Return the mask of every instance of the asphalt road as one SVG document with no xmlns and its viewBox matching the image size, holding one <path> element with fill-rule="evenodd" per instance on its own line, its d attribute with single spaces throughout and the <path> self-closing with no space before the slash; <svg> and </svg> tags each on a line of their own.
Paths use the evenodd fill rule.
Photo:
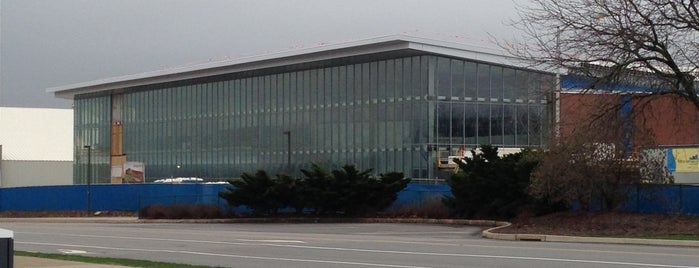
<svg viewBox="0 0 699 268">
<path fill-rule="evenodd" d="M 7 222 L 0 223 L 0 227 L 15 231 L 15 250 L 55 253 L 79 254 L 89 256 L 127 258 L 216 266 L 244 268 L 249 267 L 567 267 L 699 267 L 699 249 L 693 248 L 587 244 L 497 241 L 480 238 L 480 227 L 409 224 L 122 224 L 90 223 L 41 223 Z"/>
</svg>

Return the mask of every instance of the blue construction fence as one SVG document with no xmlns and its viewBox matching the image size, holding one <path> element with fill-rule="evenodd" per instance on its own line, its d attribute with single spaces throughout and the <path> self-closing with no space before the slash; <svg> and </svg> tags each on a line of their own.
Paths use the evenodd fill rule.
<svg viewBox="0 0 699 268">
<path fill-rule="evenodd" d="M 184 184 L 120 184 L 110 185 L 102 184 L 89 186 L 90 194 L 90 209 L 94 211 L 136 211 L 148 205 L 196 204 L 207 204 L 222 207 L 227 206 L 227 202 L 218 196 L 218 192 L 225 190 L 228 184 Z M 65 186 L 40 186 L 32 187 L 0 188 L 0 211 L 74 211 L 87 209 L 87 185 L 69 185 Z M 393 206 L 398 206 L 413 203 L 437 195 L 450 194 L 450 188 L 446 185 L 409 184 L 399 195 Z"/>
<path fill-rule="evenodd" d="M 90 209 L 96 211 L 136 211 L 145 205 L 152 204 L 225 204 L 224 200 L 219 200 L 217 193 L 225 188 L 225 184 L 118 184 L 111 185 L 101 184 L 89 186 L 90 194 Z M 67 185 L 65 186 L 48 186 L 5 188 L 0 188 L 0 211 L 60 211 L 83 210 L 87 209 L 87 185 Z"/>
<path fill-rule="evenodd" d="M 687 215 L 699 215 L 699 186 L 693 185 L 681 185 L 683 184 L 670 185 L 636 184 L 638 185 L 631 185 L 626 188 L 627 202 L 622 205 L 620 211 L 643 213 L 648 214 L 664 214 Z"/>
<path fill-rule="evenodd" d="M 215 205 L 224 208 L 228 206 L 225 200 L 218 197 L 218 193 L 226 188 L 229 184 L 121 184 L 117 185 L 90 185 L 90 208 L 94 211 L 136 211 L 148 205 L 201 204 Z M 68 186 L 48 186 L 32 187 L 0 188 L 0 211 L 75 211 L 87 209 L 87 185 L 72 185 Z M 660 214 L 672 214 L 699 215 L 699 186 L 681 185 L 642 185 L 629 186 L 628 194 L 629 200 L 622 206 L 621 211 Z M 398 196 L 392 207 L 408 206 L 421 203 L 427 200 L 440 198 L 445 195 L 451 195 L 450 186 L 443 184 L 426 184 L 410 183 Z"/>
</svg>

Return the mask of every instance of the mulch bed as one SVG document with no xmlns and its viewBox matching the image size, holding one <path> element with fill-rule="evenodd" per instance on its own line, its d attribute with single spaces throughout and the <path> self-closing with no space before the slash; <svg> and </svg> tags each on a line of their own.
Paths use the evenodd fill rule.
<svg viewBox="0 0 699 268">
<path fill-rule="evenodd" d="M 19 218 L 42 217 L 85 217 L 88 213 L 85 211 L 4 211 L 0 213 L 0 218 Z M 92 212 L 93 216 L 110 217 L 134 217 L 137 215 L 136 212 L 126 211 L 101 211 L 97 212 Z"/>
<path fill-rule="evenodd" d="M 580 212 L 564 212 L 535 217 L 521 216 L 512 221 L 513 226 L 497 230 L 498 233 L 522 233 L 539 234 L 585 236 L 613 236 L 638 237 L 682 234 L 687 235 L 699 235 L 699 217 L 668 215 L 640 214 L 609 212 L 598 213 Z"/>
</svg>

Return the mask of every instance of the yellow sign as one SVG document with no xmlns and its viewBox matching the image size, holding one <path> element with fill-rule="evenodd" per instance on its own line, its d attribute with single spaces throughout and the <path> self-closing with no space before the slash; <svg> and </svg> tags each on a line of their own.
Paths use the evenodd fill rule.
<svg viewBox="0 0 699 268">
<path fill-rule="evenodd" d="M 676 172 L 699 172 L 699 148 L 673 148 L 672 153 L 675 160 L 676 166 Z"/>
</svg>

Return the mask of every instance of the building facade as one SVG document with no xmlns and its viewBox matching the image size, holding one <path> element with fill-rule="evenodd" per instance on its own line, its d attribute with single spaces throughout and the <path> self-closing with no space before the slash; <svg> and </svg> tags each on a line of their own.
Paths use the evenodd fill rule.
<svg viewBox="0 0 699 268">
<path fill-rule="evenodd" d="M 0 107 L 0 187 L 13 187 L 59 185 L 73 184 L 73 148 L 72 144 L 73 134 L 73 111 L 68 109 L 25 108 L 10 107 Z"/>
<path fill-rule="evenodd" d="M 242 173 L 263 169 L 272 174 L 283 172 L 294 174 L 314 162 L 330 168 L 350 164 L 379 173 L 397 171 L 415 179 L 445 179 L 440 172 L 440 159 L 483 144 L 517 148 L 546 146 L 552 131 L 553 109 L 552 95 L 557 85 L 554 74 L 518 67 L 516 61 L 485 49 L 429 40 L 401 36 L 380 38 L 180 69 L 117 78 L 51 89 L 58 97 L 74 99 L 75 121 L 75 141 L 74 184 L 85 183 L 88 177 L 95 183 L 118 182 L 125 172 L 123 163 L 133 161 L 144 163 L 147 182 L 170 177 L 199 177 L 209 181 L 237 177 Z M 90 162 L 90 177 L 86 174 Z"/>
</svg>

